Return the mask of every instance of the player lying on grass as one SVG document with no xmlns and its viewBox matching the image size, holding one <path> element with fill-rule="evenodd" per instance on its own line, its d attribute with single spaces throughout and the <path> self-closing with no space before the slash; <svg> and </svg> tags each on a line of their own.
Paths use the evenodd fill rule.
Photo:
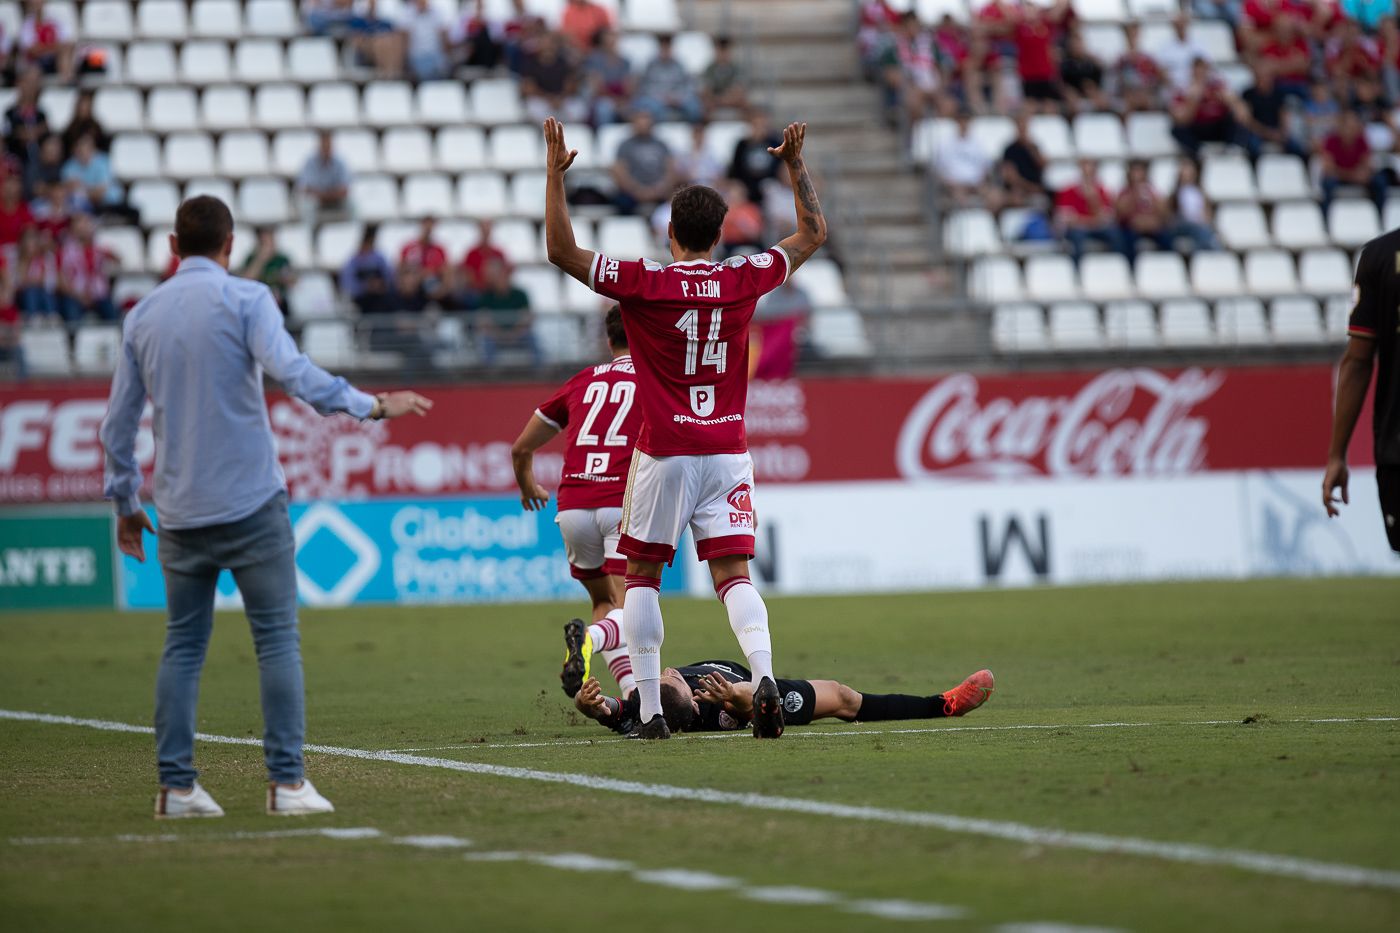
<svg viewBox="0 0 1400 933">
<path fill-rule="evenodd" d="M 620 647 L 625 560 L 618 550 L 623 500 L 634 444 L 641 427 L 641 407 L 634 404 L 636 396 L 635 373 L 619 308 L 613 307 L 606 315 L 605 326 L 611 361 L 584 368 L 534 411 L 511 449 L 513 467 L 523 506 L 528 512 L 544 510 L 550 494 L 538 485 L 534 469 L 534 452 L 563 431 L 565 448 L 556 517 L 573 577 L 587 590 L 592 602 L 591 629 L 601 655 L 624 692 L 634 683 L 628 651 Z M 585 630 L 582 621 L 576 618 L 565 625 L 567 650 L 561 681 L 566 694 L 572 698 L 582 685 L 585 673 L 581 653 Z"/>
<path fill-rule="evenodd" d="M 776 683 L 783 705 L 786 725 L 806 725 L 817 719 L 870 722 L 962 716 L 987 702 L 994 690 L 993 672 L 984 669 L 973 674 L 951 690 L 929 696 L 863 693 L 836 680 L 777 679 Z M 701 661 L 681 668 L 664 669 L 660 685 L 662 712 L 670 731 L 724 731 L 748 728 L 753 717 L 753 687 L 750 671 L 736 661 Z M 589 676 L 574 698 L 576 707 L 586 716 L 623 735 L 634 735 L 640 727 L 638 693 L 623 688 L 623 697 L 605 696 L 598 680 Z M 590 638 L 584 638 L 586 662 Z"/>
</svg>

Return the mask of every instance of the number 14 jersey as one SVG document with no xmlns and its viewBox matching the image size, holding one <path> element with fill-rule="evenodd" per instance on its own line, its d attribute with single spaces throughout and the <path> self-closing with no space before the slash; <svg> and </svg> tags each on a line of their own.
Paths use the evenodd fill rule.
<svg viewBox="0 0 1400 933">
<path fill-rule="evenodd" d="M 744 418 L 748 381 L 748 329 L 758 299 L 786 282 L 790 262 L 782 248 L 775 247 L 759 254 L 716 262 L 695 259 L 663 266 L 650 260 L 620 261 L 597 252 L 590 270 L 590 287 L 599 294 L 618 301 L 636 370 L 644 422 L 637 444 L 638 449 L 657 457 L 745 453 L 747 448 Z"/>
</svg>

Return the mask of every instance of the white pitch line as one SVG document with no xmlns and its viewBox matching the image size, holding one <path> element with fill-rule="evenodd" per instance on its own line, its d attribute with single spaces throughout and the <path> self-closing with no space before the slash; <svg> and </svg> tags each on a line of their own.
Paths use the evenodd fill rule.
<svg viewBox="0 0 1400 933">
<path fill-rule="evenodd" d="M 1147 722 L 1116 722 L 1006 725 L 879 729 L 840 729 L 785 732 L 785 736 L 808 738 L 841 738 L 857 736 L 954 733 L 1069 729 L 1074 728 L 1103 729 L 1183 726 L 1242 725 L 1241 719 L 1221 720 Z M 543 742 L 471 743 L 439 746 L 389 749 L 397 753 L 412 753 L 434 751 L 585 746 L 630 741 L 624 737 L 603 737 L 594 739 L 562 740 Z M 1300 724 L 1375 723 L 1400 722 L 1400 717 L 1358 717 L 1354 718 L 1285 719 L 1267 720 L 1261 723 Z M 688 734 L 687 740 L 733 739 L 748 736 L 746 729 L 719 733 Z"/>
<path fill-rule="evenodd" d="M 1126 854 L 1196 865 L 1223 866 L 1261 874 L 1352 887 L 1375 887 L 1400 891 L 1400 872 L 1254 851 L 1040 827 L 1008 821 L 966 817 L 953 814 L 852 805 L 808 799 L 639 782 L 581 773 L 557 772 L 380 751 L 307 744 L 304 751 L 338 757 L 441 769 L 464 773 L 568 786 L 657 799 L 686 801 L 931 829 L 1029 844 L 1107 854 Z M 152 727 L 101 720 L 23 711 L 0 710 L 0 719 L 82 727 L 152 735 Z M 199 737 L 210 744 L 254 745 L 245 737 L 205 735 Z"/>
</svg>

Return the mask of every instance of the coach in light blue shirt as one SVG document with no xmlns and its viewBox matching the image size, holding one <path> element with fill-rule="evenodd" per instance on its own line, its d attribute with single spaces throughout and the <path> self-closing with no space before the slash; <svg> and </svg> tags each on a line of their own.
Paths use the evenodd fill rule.
<svg viewBox="0 0 1400 933">
<path fill-rule="evenodd" d="M 242 596 L 258 655 L 264 720 L 264 749 L 269 778 L 267 811 L 274 814 L 329 812 L 332 806 L 303 775 L 304 696 L 296 610 L 296 570 L 285 483 L 269 421 L 262 380 L 264 372 L 325 416 L 340 412 L 363 419 L 426 413 L 432 404 L 411 391 L 370 396 L 312 364 L 285 331 L 282 314 L 267 286 L 228 274 L 234 224 L 226 204 L 208 196 L 189 199 L 178 210 L 170 247 L 181 260 L 177 273 L 136 306 L 124 322 L 123 343 L 100 436 L 106 453 L 105 492 L 116 504 L 121 552 L 144 561 L 143 531 L 154 530 L 140 503 L 141 474 L 135 458 L 135 440 L 147 397 L 152 402 L 156 460 L 153 494 L 159 525 L 159 556 L 166 582 L 168 630 L 157 681 L 155 721 L 160 788 L 156 817 L 219 816 L 223 811 L 196 779 L 193 752 L 199 679 L 212 626 L 216 581 L 221 570 L 230 569 Z"/>
</svg>

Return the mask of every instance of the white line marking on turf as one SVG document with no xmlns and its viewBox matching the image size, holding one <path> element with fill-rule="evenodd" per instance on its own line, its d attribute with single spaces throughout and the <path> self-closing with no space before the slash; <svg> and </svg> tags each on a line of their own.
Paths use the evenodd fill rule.
<svg viewBox="0 0 1400 933">
<path fill-rule="evenodd" d="M 784 736 L 807 738 L 839 738 L 876 735 L 896 735 L 1069 729 L 1074 728 L 1100 729 L 1184 726 L 1243 725 L 1241 719 L 1192 721 L 1068 723 L 1056 724 L 1014 724 L 1010 725 L 880 729 L 843 729 L 799 731 L 787 731 Z M 533 748 L 608 744 L 630 740 L 623 737 L 603 737 L 590 739 L 511 743 L 471 743 L 439 746 L 390 749 L 397 753 L 414 753 L 432 751 Z M 1266 720 L 1261 723 L 1296 724 L 1381 723 L 1400 722 L 1400 717 L 1359 717 L 1351 718 L 1290 719 Z M 731 739 L 749 736 L 746 730 L 688 735 L 687 740 Z"/>
<path fill-rule="evenodd" d="M 453 849 L 471 847 L 471 841 L 463 838 L 445 835 L 411 835 L 402 837 L 397 837 L 390 840 L 395 844 L 426 849 Z"/>
<path fill-rule="evenodd" d="M 107 840 L 123 843 L 167 843 L 185 841 L 236 841 L 312 837 L 346 840 L 379 838 L 382 834 L 379 830 L 367 827 L 353 828 L 327 828 L 266 831 L 247 831 L 207 834 L 123 834 L 110 837 L 15 837 L 8 840 L 11 845 L 39 846 L 50 845 L 82 845 Z"/>
<path fill-rule="evenodd" d="M 307 744 L 304 751 L 339 757 L 442 769 L 472 774 L 573 786 L 588 789 L 660 799 L 689 801 L 933 829 L 1015 842 L 1109 854 L 1129 854 L 1189 864 L 1225 866 L 1262 874 L 1347 886 L 1370 886 L 1400 891 L 1400 872 L 1245 850 L 1040 827 L 1008 821 L 965 817 L 952 814 L 852 805 L 808 799 L 638 782 L 582 773 L 558 772 L 380 751 Z M 0 719 L 75 726 L 130 733 L 153 734 L 151 727 L 108 721 L 22 711 L 0 710 Z M 202 741 L 218 744 L 261 744 L 247 738 L 201 734 Z"/>
</svg>

